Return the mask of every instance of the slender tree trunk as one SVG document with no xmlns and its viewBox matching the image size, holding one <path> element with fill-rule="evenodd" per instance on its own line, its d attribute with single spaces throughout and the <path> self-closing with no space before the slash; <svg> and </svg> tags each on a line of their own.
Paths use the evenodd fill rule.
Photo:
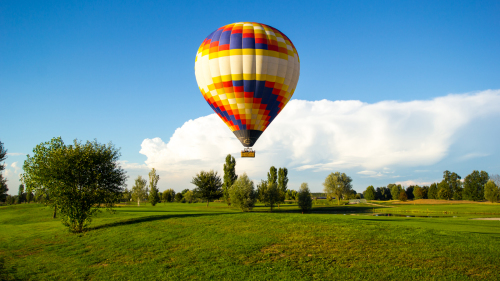
<svg viewBox="0 0 500 281">
<path fill-rule="evenodd" d="M 53 218 L 54 220 L 56 217 L 57 210 L 56 207 L 54 207 Z"/>
<path fill-rule="evenodd" d="M 207 198 L 207 208 L 209 205 L 209 200 Z"/>
<path fill-rule="evenodd" d="M 137 202 L 139 207 L 140 205 L 140 199 L 138 197 L 138 201 Z"/>
</svg>

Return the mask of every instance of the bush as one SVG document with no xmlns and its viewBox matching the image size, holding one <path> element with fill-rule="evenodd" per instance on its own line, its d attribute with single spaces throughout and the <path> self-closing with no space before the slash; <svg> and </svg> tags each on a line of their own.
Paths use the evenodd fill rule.
<svg viewBox="0 0 500 281">
<path fill-rule="evenodd" d="M 407 195 L 405 191 L 401 191 L 399 195 L 399 200 L 404 202 L 408 200 L 408 199 Z"/>
<path fill-rule="evenodd" d="M 496 186 L 494 182 L 490 180 L 490 181 L 487 182 L 484 187 L 484 197 L 492 203 L 497 202 L 499 199 L 500 195 L 500 191 L 498 187 Z"/>
<path fill-rule="evenodd" d="M 249 179 L 245 172 L 244 174 L 238 177 L 238 178 L 231 187 L 229 191 L 229 197 L 233 206 L 239 207 L 244 212 L 252 210 L 255 204 L 256 199 L 257 195 L 254 186 L 253 182 Z"/>
<path fill-rule="evenodd" d="M 312 207 L 312 200 L 310 191 L 307 183 L 302 183 L 300 189 L 298 193 L 298 204 L 300 209 L 304 212 L 308 212 Z"/>
<path fill-rule="evenodd" d="M 177 202 L 181 202 L 183 198 L 183 197 L 182 193 L 178 192 L 180 193 L 175 194 L 175 201 Z"/>
</svg>

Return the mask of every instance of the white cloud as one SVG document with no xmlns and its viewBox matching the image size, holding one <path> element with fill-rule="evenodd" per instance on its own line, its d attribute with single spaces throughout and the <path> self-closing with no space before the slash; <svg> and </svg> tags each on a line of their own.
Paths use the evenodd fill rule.
<svg viewBox="0 0 500 281">
<path fill-rule="evenodd" d="M 459 156 L 459 160 L 465 161 L 473 158 L 477 158 L 489 156 L 491 154 L 483 153 L 469 153 L 467 154 L 460 157 Z"/>
<path fill-rule="evenodd" d="M 357 174 L 363 175 L 371 177 L 380 177 L 385 176 L 382 173 L 374 171 L 364 170 L 365 171 L 361 171 L 357 172 Z"/>
<path fill-rule="evenodd" d="M 400 184 L 402 186 L 406 187 L 414 185 L 424 186 L 428 186 L 433 183 L 436 182 L 440 182 L 438 181 L 431 182 L 423 181 L 417 181 L 411 180 L 408 180 L 404 181 L 398 181 L 394 183 L 396 184 Z"/>
<path fill-rule="evenodd" d="M 443 159 L 448 153 L 450 147 L 457 139 L 457 132 L 466 125 L 481 117 L 498 118 L 500 110 L 500 90 L 488 90 L 473 94 L 449 95 L 429 100 L 421 100 L 405 102 L 393 101 L 386 101 L 370 104 L 359 101 L 331 101 L 327 100 L 315 101 L 292 100 L 261 137 L 254 147 L 257 152 L 255 159 L 240 159 L 238 154 L 242 147 L 238 141 L 217 115 L 213 114 L 189 121 L 175 131 L 166 144 L 161 138 L 146 139 L 142 143 L 140 153 L 148 156 L 145 164 L 163 172 L 163 176 L 185 186 L 198 171 L 213 169 L 221 171 L 225 156 L 231 152 L 237 159 L 237 173 L 245 171 L 255 179 L 264 178 L 270 166 L 285 167 L 301 171 L 321 171 L 353 168 L 361 170 L 360 174 L 369 176 L 393 172 L 389 167 L 413 167 L 431 165 Z"/>
<path fill-rule="evenodd" d="M 118 162 L 121 167 L 122 168 L 128 170 L 137 170 L 150 169 L 146 166 L 148 165 L 135 163 L 130 163 L 126 160 L 120 160 Z"/>
<path fill-rule="evenodd" d="M 7 153 L 8 156 L 24 156 L 27 154 L 23 153 Z"/>
<path fill-rule="evenodd" d="M 15 173 L 18 174 L 20 169 L 20 167 L 18 167 L 18 162 L 13 162 L 10 166 L 13 168 Z"/>
</svg>

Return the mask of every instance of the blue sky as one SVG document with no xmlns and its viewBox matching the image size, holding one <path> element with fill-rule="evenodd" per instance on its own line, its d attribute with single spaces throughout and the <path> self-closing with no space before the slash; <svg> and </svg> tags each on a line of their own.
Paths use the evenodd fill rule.
<svg viewBox="0 0 500 281">
<path fill-rule="evenodd" d="M 395 181 L 423 183 L 438 180 L 445 169 L 455 171 L 464 177 L 475 169 L 500 174 L 498 139 L 500 135 L 498 101 L 500 85 L 500 3 L 496 1 L 184 1 L 86 1 L 82 3 L 65 1 L 3 1 L 0 5 L 0 117 L 2 121 L 0 139 L 11 154 L 7 160 L 10 193 L 16 193 L 18 174 L 26 155 L 39 143 L 60 135 L 68 143 L 77 138 L 82 140 L 95 139 L 104 143 L 111 141 L 120 148 L 131 180 L 140 174 L 145 175 L 152 164 L 162 168 L 160 188 L 191 189 L 190 178 L 201 169 L 220 170 L 225 154 L 239 155 L 239 141 L 231 138 L 231 134 L 224 135 L 234 146 L 218 145 L 217 138 L 195 132 L 213 112 L 199 92 L 194 75 L 194 60 L 198 47 L 206 36 L 220 26 L 239 21 L 260 22 L 278 28 L 290 38 L 296 47 L 301 59 L 301 75 L 293 98 L 297 103 L 289 109 L 305 110 L 314 115 L 315 106 L 310 102 L 326 100 L 321 106 L 339 112 L 352 105 L 357 116 L 363 117 L 350 127 L 355 133 L 342 134 L 353 115 L 331 116 L 326 126 L 340 125 L 343 129 L 332 134 L 323 126 L 309 133 L 317 139 L 331 138 L 336 140 L 334 144 L 288 144 L 278 136 L 295 133 L 279 126 L 279 116 L 266 132 L 270 137 L 257 142 L 258 155 L 254 162 L 237 157 L 239 173 L 246 171 L 253 180 L 264 178 L 269 165 L 286 166 L 290 169 L 291 188 L 296 188 L 306 180 L 314 191 L 321 191 L 321 183 L 329 172 L 342 171 L 353 177 L 354 188 L 361 192 L 370 184 L 382 186 Z M 362 127 L 374 116 L 385 116 L 378 124 L 400 124 L 390 128 Z M 201 151 L 216 150 L 213 154 L 183 157 L 182 149 L 191 150 L 196 144 Z M 362 156 L 355 153 L 373 142 L 358 142 L 364 136 L 380 141 Z M 211 139 L 215 146 L 204 147 L 198 142 L 182 142 L 186 137 Z M 316 149 L 332 151 L 315 158 Z M 164 151 L 169 141 L 182 144 Z M 417 146 L 425 143 L 420 152 L 409 153 Z M 301 112 L 290 112 L 288 116 L 303 116 Z M 376 161 L 377 155 L 393 161 Z M 409 116 L 396 108 L 406 108 Z M 406 162 L 394 155 L 408 157 Z M 334 105 L 328 101 L 345 101 Z M 355 106 L 347 101 L 360 101 Z M 432 139 L 419 139 L 432 134 Z M 411 160 L 427 154 L 418 161 Z"/>
</svg>

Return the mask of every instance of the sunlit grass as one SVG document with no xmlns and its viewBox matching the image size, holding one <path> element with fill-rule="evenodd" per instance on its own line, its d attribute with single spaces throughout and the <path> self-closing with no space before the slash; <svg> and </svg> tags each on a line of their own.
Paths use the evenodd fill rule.
<svg viewBox="0 0 500 281">
<path fill-rule="evenodd" d="M 371 205 L 315 206 L 312 214 L 301 214 L 295 204 L 283 204 L 271 214 L 268 207 L 258 205 L 252 213 L 243 213 L 219 203 L 211 203 L 208 209 L 203 203 L 195 204 L 168 203 L 155 206 L 127 206 L 117 208 L 116 214 L 102 213 L 93 222 L 90 230 L 82 234 L 70 234 L 58 220 L 53 220 L 51 210 L 36 204 L 0 207 L 0 255 L 6 258 L 5 267 L 16 269 L 16 278 L 36 280 L 83 280 L 175 280 L 186 279 L 265 280 L 269 279 L 302 280 L 362 279 L 371 280 L 396 279 L 451 279 L 455 280 L 484 279 L 496 280 L 500 278 L 498 257 L 500 253 L 500 221 L 474 221 L 462 216 L 438 218 L 375 217 L 370 214 Z M 382 211 L 418 206 L 414 205 L 400 205 L 393 208 L 374 208 Z M 463 205 L 465 209 L 477 210 L 475 206 Z M 496 205 L 490 205 L 490 211 L 498 209 Z"/>
</svg>

